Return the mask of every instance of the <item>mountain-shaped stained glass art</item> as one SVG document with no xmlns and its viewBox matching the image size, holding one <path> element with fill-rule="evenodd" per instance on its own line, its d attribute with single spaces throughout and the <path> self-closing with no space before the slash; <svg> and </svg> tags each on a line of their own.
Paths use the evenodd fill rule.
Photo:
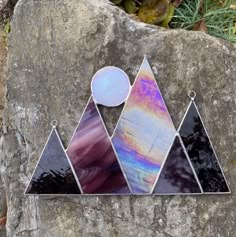
<svg viewBox="0 0 236 237">
<path fill-rule="evenodd" d="M 58 134 L 55 128 L 53 128 L 39 160 L 28 187 L 27 186 L 26 194 L 36 194 L 40 195 L 42 194 L 47 195 L 70 194 L 80 194 L 79 182 L 74 175 L 72 168 L 63 146 L 61 142 Z"/>
<path fill-rule="evenodd" d="M 87 105 L 70 143 L 67 150 L 67 153 L 75 170 L 77 176 L 80 182 L 82 190 L 84 194 L 124 194 L 131 193 L 121 169 L 112 145 L 111 140 L 106 129 L 98 109 L 92 97 L 91 97 Z"/>
<path fill-rule="evenodd" d="M 177 135 L 167 156 L 166 160 L 163 164 L 163 168 L 161 169 L 159 177 L 153 193 L 156 194 L 185 194 L 192 193 L 201 194 L 202 192 L 200 187 L 195 173 L 188 157 L 179 137 Z"/>
<path fill-rule="evenodd" d="M 194 100 L 191 100 L 190 104 L 185 115 L 179 130 L 182 139 L 199 180 L 202 187 L 204 193 L 226 193 L 230 192 L 229 188 L 227 184 L 222 170 L 219 164 L 218 159 L 203 123 Z"/>
<path fill-rule="evenodd" d="M 150 193 L 152 189 L 167 152 L 174 139 L 176 131 L 162 96 L 146 57 L 143 62 L 133 85 L 129 96 L 127 100 L 113 135 L 112 140 L 118 157 L 128 180 L 130 186 L 133 193 L 138 194 Z"/>
<path fill-rule="evenodd" d="M 52 121 L 52 129 L 25 193 L 29 195 L 63 195 L 67 194 L 120 195 L 138 195 L 142 194 L 165 195 L 216 194 L 229 194 L 230 190 L 216 154 L 195 102 L 196 93 L 192 90 L 189 95 L 191 99 L 189 106 L 177 131 L 175 128 L 148 61 L 145 57 L 131 88 L 127 73 L 116 67 L 108 66 L 99 70 L 94 76 L 91 83 L 92 94 L 86 106 L 66 151 L 57 132 L 57 121 Z M 110 137 L 98 108 L 98 104 L 108 107 L 115 107 L 125 103 L 112 137 Z"/>
</svg>

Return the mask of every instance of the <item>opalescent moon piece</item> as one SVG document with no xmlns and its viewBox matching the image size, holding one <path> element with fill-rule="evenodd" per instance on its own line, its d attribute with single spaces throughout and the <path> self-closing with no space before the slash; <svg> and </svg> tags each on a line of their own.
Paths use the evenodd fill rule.
<svg viewBox="0 0 236 237">
<path fill-rule="evenodd" d="M 172 143 L 175 137 L 176 131 L 158 86 L 148 62 L 146 58 L 145 58 L 142 64 L 120 118 L 114 132 L 112 140 L 118 157 L 121 163 L 128 180 L 133 193 L 151 193 L 161 166 Z"/>
<path fill-rule="evenodd" d="M 130 89 L 130 83 L 129 78 L 125 72 L 119 68 L 113 66 L 109 66 L 103 68 L 98 71 L 97 71 L 92 80 L 91 85 L 92 94 L 94 99 L 97 104 L 100 104 L 109 107 L 115 107 L 125 102 L 125 101 L 128 96 Z"/>
</svg>

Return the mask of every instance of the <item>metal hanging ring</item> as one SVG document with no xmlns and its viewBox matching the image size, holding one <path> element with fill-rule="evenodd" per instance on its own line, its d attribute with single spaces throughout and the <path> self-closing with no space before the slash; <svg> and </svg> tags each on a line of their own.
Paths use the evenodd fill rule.
<svg viewBox="0 0 236 237">
<path fill-rule="evenodd" d="M 56 128 L 58 124 L 58 121 L 56 120 L 52 120 L 51 125 L 53 128 Z"/>
<path fill-rule="evenodd" d="M 191 100 L 194 100 L 196 96 L 196 92 L 192 90 L 190 91 L 189 91 L 188 95 Z"/>
</svg>

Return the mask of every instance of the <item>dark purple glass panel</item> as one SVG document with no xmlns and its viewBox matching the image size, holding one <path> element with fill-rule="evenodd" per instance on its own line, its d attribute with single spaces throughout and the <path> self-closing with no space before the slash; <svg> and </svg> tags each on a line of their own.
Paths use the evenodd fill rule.
<svg viewBox="0 0 236 237">
<path fill-rule="evenodd" d="M 76 173 L 81 185 L 82 189 L 85 194 L 100 194 L 123 193 L 131 193 L 124 177 L 112 146 L 110 138 L 103 123 L 98 110 L 92 98 L 92 96 L 84 112 L 70 144 L 67 150 L 67 153 L 74 167 Z"/>
<path fill-rule="evenodd" d="M 222 172 L 218 163 L 217 159 L 205 130 L 198 113 L 194 103 L 192 102 L 186 116 L 180 129 L 180 134 L 187 151 L 204 192 L 229 192 L 229 190 Z"/>
<path fill-rule="evenodd" d="M 179 140 L 179 137 L 176 137 L 174 142 L 171 148 L 163 168 L 161 171 L 158 181 L 154 190 L 154 193 L 178 194 L 179 193 L 202 193 L 197 182 L 190 164 L 185 154 L 182 146 Z"/>
<path fill-rule="evenodd" d="M 80 194 L 80 191 L 68 161 L 66 154 L 60 142 L 55 130 L 53 130 L 46 145 L 32 178 L 27 190 L 25 194 Z"/>
</svg>

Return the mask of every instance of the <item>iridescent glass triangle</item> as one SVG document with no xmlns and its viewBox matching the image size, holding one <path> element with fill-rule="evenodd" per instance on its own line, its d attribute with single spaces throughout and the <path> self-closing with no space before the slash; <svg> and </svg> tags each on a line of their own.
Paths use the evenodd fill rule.
<svg viewBox="0 0 236 237">
<path fill-rule="evenodd" d="M 145 58 L 131 90 L 130 94 L 114 132 L 112 140 L 117 154 L 127 178 L 133 193 L 150 193 L 152 189 L 162 164 L 171 144 L 172 144 L 176 131 L 158 86 L 148 62 L 146 58 Z"/>
<path fill-rule="evenodd" d="M 207 133 L 202 122 L 200 115 L 195 104 L 192 100 L 180 128 L 180 134 L 187 151 L 204 192 L 230 192 L 224 176 L 223 172 L 220 167 L 219 163 Z"/>
<path fill-rule="evenodd" d="M 154 190 L 154 194 L 173 194 L 194 193 L 201 193 L 201 191 L 193 170 L 178 136 L 176 137 L 161 171 L 157 184 Z"/>
<path fill-rule="evenodd" d="M 99 194 L 126 193 L 130 193 L 128 186 L 121 169 L 115 153 L 109 136 L 97 107 L 92 97 L 91 97 L 87 105 L 79 123 L 68 147 L 67 152 L 81 185 L 84 194 Z"/>
<path fill-rule="evenodd" d="M 47 143 L 43 151 L 35 170 L 29 185 L 26 191 L 26 194 L 54 194 L 52 195 L 61 194 L 80 194 L 80 190 L 73 173 L 68 159 L 56 130 L 54 128 L 50 135 Z"/>
</svg>

